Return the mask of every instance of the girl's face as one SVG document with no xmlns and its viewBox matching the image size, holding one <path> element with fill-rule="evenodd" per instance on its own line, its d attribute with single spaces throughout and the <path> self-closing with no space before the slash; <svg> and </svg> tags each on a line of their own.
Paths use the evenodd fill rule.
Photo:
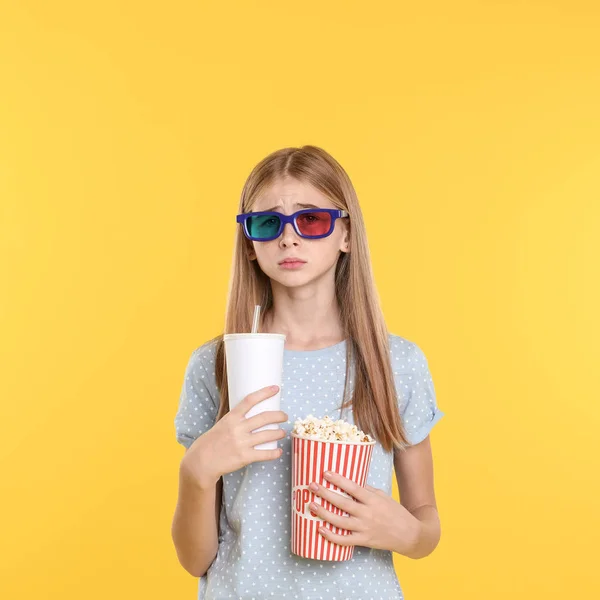
<svg viewBox="0 0 600 600">
<path fill-rule="evenodd" d="M 306 239 L 299 236 L 295 231 L 291 223 L 286 224 L 280 237 L 266 242 L 252 242 L 253 250 L 250 255 L 250 259 L 256 259 L 262 271 L 271 279 L 286 287 L 299 287 L 318 280 L 331 271 L 335 272 L 335 267 L 341 252 L 349 252 L 348 226 L 346 218 L 336 219 L 333 232 L 327 237 L 319 239 Z M 312 186 L 291 178 L 274 183 L 251 207 L 251 212 L 274 211 L 289 215 L 306 208 L 337 208 L 333 203 Z M 294 258 L 301 262 L 287 264 L 282 261 Z"/>
</svg>

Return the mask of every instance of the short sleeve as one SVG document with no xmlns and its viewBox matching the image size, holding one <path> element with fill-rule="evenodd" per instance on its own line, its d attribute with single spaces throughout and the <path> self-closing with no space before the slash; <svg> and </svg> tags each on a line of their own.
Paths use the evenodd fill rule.
<svg viewBox="0 0 600 600">
<path fill-rule="evenodd" d="M 422 442 L 429 434 L 434 426 L 445 414 L 438 408 L 434 384 L 429 368 L 427 358 L 421 349 L 414 343 L 396 336 L 392 343 L 392 363 L 399 400 L 399 409 L 409 443 L 413 445 Z"/>
<path fill-rule="evenodd" d="M 187 448 L 201 435 L 210 429 L 216 421 L 218 410 L 218 393 L 215 382 L 214 373 L 214 349 L 212 345 L 206 344 L 193 352 L 187 364 L 180 396 L 178 409 L 175 418 L 176 441 Z"/>
</svg>

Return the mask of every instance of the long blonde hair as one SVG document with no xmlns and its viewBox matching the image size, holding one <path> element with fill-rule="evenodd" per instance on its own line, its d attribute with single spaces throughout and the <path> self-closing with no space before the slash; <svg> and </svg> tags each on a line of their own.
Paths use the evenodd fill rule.
<svg viewBox="0 0 600 600">
<path fill-rule="evenodd" d="M 256 165 L 245 182 L 240 198 L 239 213 L 249 212 L 260 193 L 278 180 L 290 177 L 311 185 L 329 198 L 336 207 L 349 212 L 350 252 L 341 254 L 336 267 L 335 286 L 341 321 L 346 340 L 346 380 L 341 409 L 352 408 L 354 420 L 359 428 L 375 437 L 386 451 L 407 446 L 408 442 L 400 416 L 390 357 L 388 334 L 373 277 L 365 227 L 357 196 L 349 177 L 340 164 L 323 149 L 310 145 L 284 148 L 271 153 Z M 259 267 L 258 261 L 249 259 L 251 244 L 239 226 L 236 235 L 226 311 L 225 333 L 250 332 L 255 303 L 262 305 L 261 322 L 273 307 L 273 298 L 270 280 Z M 220 404 L 217 420 L 229 412 L 224 344 L 221 335 L 214 339 L 217 343 L 215 373 L 220 396 Z M 355 370 L 353 394 L 348 395 L 348 380 L 353 361 Z"/>
</svg>

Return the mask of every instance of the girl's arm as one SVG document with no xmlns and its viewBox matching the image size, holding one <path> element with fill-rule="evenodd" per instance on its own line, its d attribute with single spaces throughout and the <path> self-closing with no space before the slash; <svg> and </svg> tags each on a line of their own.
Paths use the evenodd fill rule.
<svg viewBox="0 0 600 600">
<path fill-rule="evenodd" d="M 310 508 L 317 516 L 335 527 L 349 530 L 351 535 L 336 534 L 329 528 L 320 526 L 317 532 L 328 540 L 341 545 L 356 545 L 388 550 L 416 559 L 428 556 L 437 546 L 440 536 L 440 527 L 433 486 L 433 470 L 429 438 L 405 450 L 396 452 L 394 460 L 401 501 L 397 502 L 384 491 L 367 485 L 363 487 L 339 474 L 324 472 L 323 478 L 353 497 L 347 498 L 313 481 L 308 487 L 316 495 L 349 514 L 343 516 L 327 509 L 319 502 L 311 503 Z"/>
<path fill-rule="evenodd" d="M 172 536 L 180 563 L 189 573 L 197 577 L 205 575 L 218 554 L 218 529 L 222 490 L 222 476 L 240 469 L 254 462 L 275 460 L 281 457 L 282 449 L 259 450 L 254 447 L 258 445 L 283 439 L 287 435 L 283 428 L 260 430 L 264 425 L 282 423 L 288 421 L 288 415 L 282 411 L 267 411 L 245 418 L 254 406 L 279 392 L 278 386 L 268 386 L 248 395 L 207 431 L 196 439 L 187 449 L 181 461 L 179 473 L 179 495 L 172 526 Z"/>
<path fill-rule="evenodd" d="M 218 545 L 218 528 L 220 512 L 222 491 L 222 478 L 217 479 L 216 485 L 211 478 L 204 482 L 198 480 L 197 476 L 192 476 L 187 469 L 185 455 L 180 464 L 179 477 L 179 491 L 178 500 L 172 524 L 172 537 L 180 564 L 192 575 L 196 577 L 201 577 L 205 574 L 217 555 Z"/>
<path fill-rule="evenodd" d="M 441 530 L 434 489 L 434 481 L 433 460 L 430 439 L 428 435 L 423 441 L 401 452 L 396 452 L 394 456 L 394 464 L 401 503 L 421 524 L 416 542 L 410 554 L 411 558 L 421 558 L 430 554 L 436 547 L 440 538 Z"/>
</svg>

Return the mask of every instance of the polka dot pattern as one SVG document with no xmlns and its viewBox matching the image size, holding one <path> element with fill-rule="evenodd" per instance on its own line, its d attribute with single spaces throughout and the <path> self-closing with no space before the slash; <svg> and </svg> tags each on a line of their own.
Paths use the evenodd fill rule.
<svg viewBox="0 0 600 600">
<path fill-rule="evenodd" d="M 399 600 L 404 596 L 394 569 L 391 552 L 356 546 L 352 560 L 344 562 L 315 561 L 298 557 L 290 552 L 291 492 L 291 440 L 289 435 L 295 420 L 311 414 L 339 419 L 346 367 L 346 344 L 342 342 L 326 348 L 310 351 L 285 350 L 281 405 L 290 418 L 282 426 L 289 436 L 279 442 L 284 451 L 281 458 L 274 461 L 253 463 L 224 477 L 218 554 L 206 575 L 199 580 L 198 599 L 229 598 L 239 599 L 290 598 L 338 600 L 356 599 Z M 434 387 L 425 355 L 416 344 L 390 333 L 390 356 L 398 398 L 398 405 L 409 441 L 414 444 L 425 439 L 433 426 L 444 414 L 437 407 Z M 193 352 L 187 366 L 175 420 L 176 440 L 187 448 L 214 424 L 218 410 L 219 396 L 215 379 L 215 342 L 208 342 Z M 367 483 L 392 495 L 393 455 L 376 444 Z M 346 411 L 341 417 L 354 424 L 351 412 Z M 349 386 L 351 390 L 354 374 L 350 368 Z"/>
</svg>

